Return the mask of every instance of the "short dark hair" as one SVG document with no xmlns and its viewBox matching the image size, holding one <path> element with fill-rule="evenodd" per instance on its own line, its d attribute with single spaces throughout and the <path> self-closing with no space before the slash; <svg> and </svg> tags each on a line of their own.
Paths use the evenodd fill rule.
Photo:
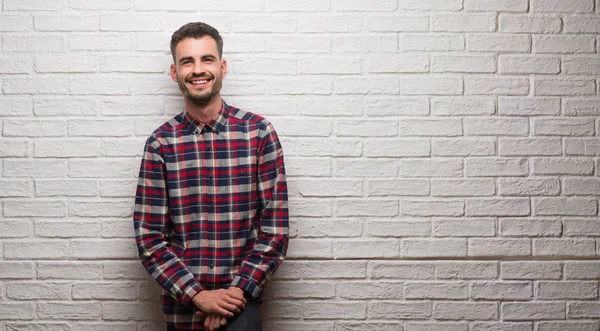
<svg viewBox="0 0 600 331">
<path fill-rule="evenodd" d="M 182 26 L 178 30 L 173 33 L 171 40 L 170 47 L 174 62 L 176 62 L 175 54 L 177 45 L 181 40 L 188 38 L 194 38 L 198 39 L 204 36 L 208 36 L 216 41 L 219 57 L 222 58 L 223 40 L 219 33 L 217 29 L 205 23 L 201 22 L 192 22 Z"/>
</svg>

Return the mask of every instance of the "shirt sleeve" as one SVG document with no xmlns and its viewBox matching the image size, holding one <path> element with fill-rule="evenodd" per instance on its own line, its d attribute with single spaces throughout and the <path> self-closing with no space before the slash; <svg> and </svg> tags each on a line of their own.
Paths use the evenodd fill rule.
<svg viewBox="0 0 600 331">
<path fill-rule="evenodd" d="M 166 168 L 159 142 L 151 137 L 147 140 L 141 164 L 136 194 L 133 218 L 137 246 L 141 262 L 154 279 L 173 297 L 188 306 L 193 296 L 205 289 L 195 278 L 178 256 L 174 253 L 168 242 L 170 216 L 169 215 L 168 193 L 166 183 Z"/>
<path fill-rule="evenodd" d="M 288 231 L 288 204 L 287 187 L 282 148 L 274 128 L 269 124 L 259 146 L 258 165 L 258 183 L 257 187 L 259 224 L 258 236 L 252 250 L 245 255 L 238 271 L 230 285 L 239 287 L 256 298 L 261 294 L 263 286 L 285 258 L 289 239 Z"/>
</svg>

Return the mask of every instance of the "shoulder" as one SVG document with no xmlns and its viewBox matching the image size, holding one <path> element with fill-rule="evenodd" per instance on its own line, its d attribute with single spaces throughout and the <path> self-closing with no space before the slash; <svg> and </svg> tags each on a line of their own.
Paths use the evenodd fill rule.
<svg viewBox="0 0 600 331">
<path fill-rule="evenodd" d="M 174 138 L 181 134 L 184 129 L 184 121 L 185 113 L 183 112 L 176 115 L 167 121 L 162 124 L 157 128 L 153 131 L 147 139 L 147 144 L 151 145 L 152 147 L 157 148 L 164 144 L 164 140 L 170 138 Z"/>
</svg>

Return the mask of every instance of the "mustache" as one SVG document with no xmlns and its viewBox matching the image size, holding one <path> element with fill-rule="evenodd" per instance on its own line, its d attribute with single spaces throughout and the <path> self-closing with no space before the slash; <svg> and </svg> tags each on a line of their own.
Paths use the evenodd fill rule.
<svg viewBox="0 0 600 331">
<path fill-rule="evenodd" d="M 207 74 L 203 73 L 201 74 L 193 74 L 188 77 L 187 80 L 200 79 L 205 78 L 209 79 L 213 79 L 215 77 L 211 74 Z"/>
</svg>

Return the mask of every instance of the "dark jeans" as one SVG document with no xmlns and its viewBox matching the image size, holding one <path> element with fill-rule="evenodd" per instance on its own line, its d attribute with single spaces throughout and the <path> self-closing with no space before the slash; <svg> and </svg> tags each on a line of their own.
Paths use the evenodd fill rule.
<svg viewBox="0 0 600 331">
<path fill-rule="evenodd" d="M 247 299 L 246 309 L 231 319 L 229 319 L 226 325 L 218 330 L 223 331 L 262 331 L 261 319 L 260 317 L 259 308 L 261 301 L 260 297 L 259 299 Z M 167 326 L 167 331 L 177 331 L 182 330 L 175 328 Z"/>
</svg>

